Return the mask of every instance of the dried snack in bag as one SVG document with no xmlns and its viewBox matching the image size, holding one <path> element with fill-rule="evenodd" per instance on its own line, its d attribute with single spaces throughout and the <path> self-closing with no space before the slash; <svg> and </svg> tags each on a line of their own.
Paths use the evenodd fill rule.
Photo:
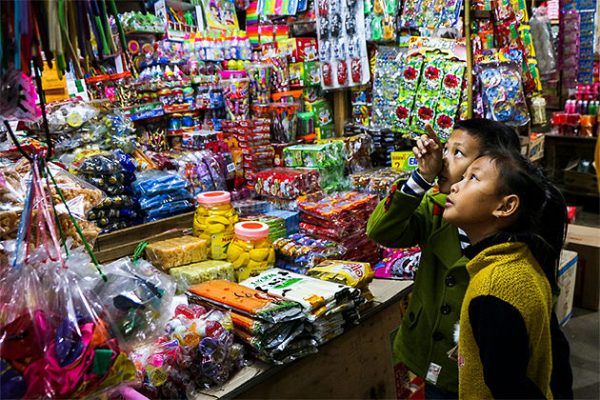
<svg viewBox="0 0 600 400">
<path fill-rule="evenodd" d="M 364 263 L 352 261 L 332 260 L 326 260 L 310 270 L 307 275 L 324 280 L 338 283 L 357 288 L 363 288 L 368 286 L 373 279 L 373 272 L 369 263 Z"/>
</svg>

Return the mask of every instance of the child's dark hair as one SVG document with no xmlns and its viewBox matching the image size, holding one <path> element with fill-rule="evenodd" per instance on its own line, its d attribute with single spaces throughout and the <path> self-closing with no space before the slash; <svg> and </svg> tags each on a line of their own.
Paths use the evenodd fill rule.
<svg viewBox="0 0 600 400">
<path fill-rule="evenodd" d="M 465 131 L 471 136 L 478 139 L 482 154 L 491 151 L 507 151 L 516 153 L 520 153 L 520 141 L 516 132 L 510 127 L 502 123 L 488 119 L 478 118 L 463 120 L 458 122 L 454 125 L 454 129 L 459 129 Z"/>
<path fill-rule="evenodd" d="M 544 175 L 542 171 L 523 156 L 509 153 L 505 151 L 493 151 L 483 154 L 492 157 L 498 172 L 500 185 L 498 191 L 503 195 L 515 194 L 519 196 L 520 204 L 516 222 L 504 231 L 508 233 L 515 234 L 517 238 L 529 238 L 528 242 L 530 249 L 547 276 L 553 291 L 558 292 L 557 277 L 560 255 L 565 239 L 568 218 L 565 199 L 560 192 Z"/>
</svg>

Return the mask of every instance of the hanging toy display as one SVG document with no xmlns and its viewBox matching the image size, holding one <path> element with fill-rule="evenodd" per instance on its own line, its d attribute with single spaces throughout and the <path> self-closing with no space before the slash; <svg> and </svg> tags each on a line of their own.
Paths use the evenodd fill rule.
<svg viewBox="0 0 600 400">
<path fill-rule="evenodd" d="M 521 81 L 520 67 L 512 63 L 486 63 L 478 65 L 478 74 L 485 117 L 497 121 L 503 122 L 512 126 L 522 126 L 528 123 L 530 119 Z"/>
<path fill-rule="evenodd" d="M 321 63 L 321 84 L 324 89 L 333 89 L 360 85 L 368 82 L 370 78 L 369 66 L 366 43 L 364 12 L 361 2 L 357 0 L 318 0 L 315 5 L 317 12 L 317 30 L 319 41 L 319 59 Z"/>
</svg>

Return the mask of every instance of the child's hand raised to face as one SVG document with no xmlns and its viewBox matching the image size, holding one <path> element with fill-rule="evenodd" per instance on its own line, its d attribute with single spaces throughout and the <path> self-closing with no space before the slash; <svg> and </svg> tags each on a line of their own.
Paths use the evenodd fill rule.
<svg viewBox="0 0 600 400">
<path fill-rule="evenodd" d="M 431 125 L 427 124 L 426 127 L 427 135 L 422 135 L 417 139 L 415 148 L 413 146 L 413 152 L 417 159 L 419 172 L 424 179 L 432 184 L 442 169 L 442 145 Z"/>
</svg>

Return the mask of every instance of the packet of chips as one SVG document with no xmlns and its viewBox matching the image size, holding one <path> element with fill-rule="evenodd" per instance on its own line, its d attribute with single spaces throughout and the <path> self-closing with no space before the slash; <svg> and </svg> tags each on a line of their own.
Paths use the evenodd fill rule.
<svg viewBox="0 0 600 400">
<path fill-rule="evenodd" d="M 310 270 L 309 269 L 308 275 L 319 279 L 333 282 L 357 288 L 366 288 L 373 279 L 373 272 L 369 263 L 365 263 L 352 261 L 334 260 L 326 260 Z"/>
</svg>

